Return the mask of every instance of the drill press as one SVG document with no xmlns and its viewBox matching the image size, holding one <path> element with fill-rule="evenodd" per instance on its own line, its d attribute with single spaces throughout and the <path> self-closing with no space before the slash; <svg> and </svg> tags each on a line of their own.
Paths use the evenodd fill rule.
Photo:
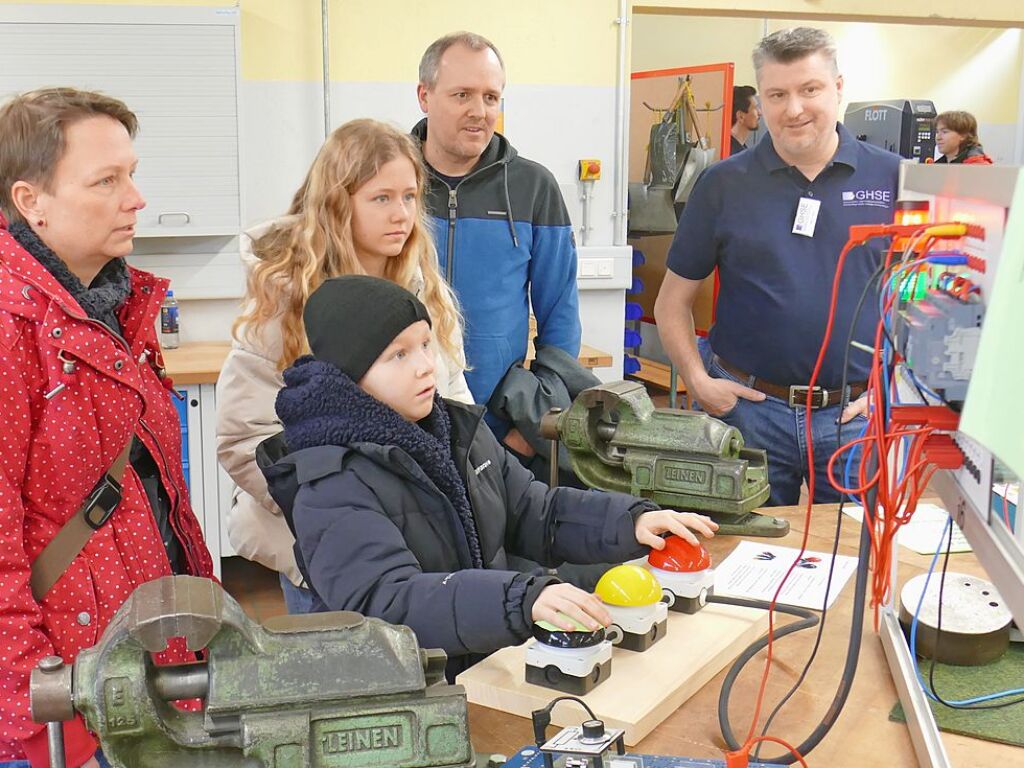
<svg viewBox="0 0 1024 768">
<path fill-rule="evenodd" d="M 141 585 L 117 613 L 97 645 L 81 652 L 71 668 L 56 657 L 45 658 L 31 676 L 32 718 L 48 725 L 52 766 L 65 765 L 61 723 L 81 712 L 90 730 L 99 737 L 105 756 L 115 768 L 201 766 L 205 768 L 346 768 L 377 766 L 393 768 L 473 768 L 477 763 L 469 739 L 467 704 L 463 688 L 444 683 L 445 652 L 419 649 L 413 630 L 347 611 L 282 617 L 259 626 L 247 618 L 239 605 L 212 580 L 175 575 Z M 184 638 L 190 650 L 205 649 L 203 662 L 161 667 L 152 662 L 151 653 L 163 651 L 171 638 Z M 202 698 L 202 711 L 184 711 L 171 702 Z"/>
<path fill-rule="evenodd" d="M 720 534 L 780 537 L 788 533 L 788 521 L 752 512 L 769 498 L 766 451 L 746 448 L 740 432 L 703 412 L 655 408 L 643 386 L 639 382 L 619 381 L 592 387 L 581 392 L 569 409 L 549 412 L 540 423 L 542 436 L 565 443 L 574 473 L 588 487 L 622 492 L 650 499 L 663 507 L 706 513 L 718 523 Z"/>
</svg>

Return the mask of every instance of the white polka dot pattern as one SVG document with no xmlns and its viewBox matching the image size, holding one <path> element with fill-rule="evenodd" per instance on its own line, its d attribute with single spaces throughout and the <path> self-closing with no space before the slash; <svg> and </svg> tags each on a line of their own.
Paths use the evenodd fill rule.
<svg viewBox="0 0 1024 768">
<path fill-rule="evenodd" d="M 87 319 L 71 295 L 0 226 L 0 408 L 5 426 L 0 431 L 0 762 L 23 758 L 19 742 L 39 732 L 28 713 L 28 676 L 41 657 L 55 653 L 72 662 L 79 650 L 94 644 L 122 603 L 137 585 L 171 572 L 155 519 L 140 481 L 129 465 L 125 475 L 123 499 L 110 521 L 90 538 L 84 549 L 40 604 L 33 599 L 29 586 L 30 563 L 79 506 L 134 432 L 156 459 L 172 503 L 171 522 L 185 552 L 189 573 L 211 577 L 213 564 L 190 506 L 181 466 L 179 421 L 169 395 L 170 381 L 159 376 L 163 365 L 154 324 L 168 282 L 131 268 L 132 292 L 119 317 L 129 349 L 103 326 Z M 167 660 L 190 658 L 180 646 Z"/>
</svg>

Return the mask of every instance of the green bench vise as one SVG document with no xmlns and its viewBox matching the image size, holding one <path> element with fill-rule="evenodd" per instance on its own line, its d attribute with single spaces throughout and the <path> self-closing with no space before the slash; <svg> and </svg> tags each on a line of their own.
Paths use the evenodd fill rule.
<svg viewBox="0 0 1024 768">
<path fill-rule="evenodd" d="M 650 499 L 665 508 L 706 513 L 718 523 L 720 534 L 772 537 L 782 537 L 789 531 L 788 521 L 752 512 L 769 498 L 766 451 L 746 448 L 740 431 L 702 412 L 655 408 L 642 383 L 621 381 L 592 387 L 580 393 L 568 410 L 554 409 L 542 419 L 540 435 L 566 445 L 572 468 L 581 482 L 592 488 L 626 493 Z"/>
<path fill-rule="evenodd" d="M 174 768 L 198 766 L 205 768 L 472 768 L 478 764 L 469 739 L 467 702 L 463 688 L 445 683 L 445 652 L 419 649 L 413 630 L 346 611 L 274 618 L 261 626 L 249 620 L 236 602 L 214 581 L 188 576 L 170 576 L 141 585 L 116 614 L 97 646 L 82 651 L 71 668 L 56 657 L 45 658 L 31 675 L 32 718 L 47 723 L 52 766 L 64 766 L 62 723 L 79 712 L 100 740 L 104 754 L 114 768 Z M 205 649 L 201 662 L 173 666 L 155 665 L 150 654 L 164 650 L 171 638 L 184 638 L 190 650 Z M 202 709 L 188 712 L 171 702 L 202 698 Z"/>
</svg>

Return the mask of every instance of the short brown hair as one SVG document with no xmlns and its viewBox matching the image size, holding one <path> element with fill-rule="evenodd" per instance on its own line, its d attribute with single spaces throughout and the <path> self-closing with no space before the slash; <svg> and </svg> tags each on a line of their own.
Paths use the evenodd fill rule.
<svg viewBox="0 0 1024 768">
<path fill-rule="evenodd" d="M 437 83 L 440 61 L 446 51 L 454 45 L 462 45 L 474 51 L 490 49 L 496 56 L 504 73 L 505 67 L 500 53 L 494 44 L 480 34 L 463 31 L 447 35 L 436 40 L 427 48 L 422 57 L 419 67 L 419 82 L 429 90 L 433 88 Z"/>
<path fill-rule="evenodd" d="M 801 60 L 816 53 L 822 53 L 832 66 L 833 75 L 838 76 L 837 52 L 835 42 L 829 33 L 822 29 L 807 27 L 797 27 L 777 31 L 763 38 L 754 50 L 752 56 L 756 76 L 759 78 L 763 63 L 770 61 L 786 64 Z"/>
<path fill-rule="evenodd" d="M 955 132 L 963 137 L 959 148 L 960 152 L 980 144 L 977 120 L 970 112 L 954 110 L 941 113 L 935 119 L 936 130 L 940 123 L 948 129 Z"/>
<path fill-rule="evenodd" d="M 15 96 L 0 107 L 0 211 L 12 222 L 23 220 L 11 199 L 11 190 L 16 181 L 28 181 L 49 188 L 58 164 L 66 148 L 66 131 L 69 126 L 86 118 L 104 115 L 115 119 L 125 127 L 130 136 L 134 138 L 138 129 L 138 118 L 123 102 L 100 93 L 65 87 L 34 90 Z"/>
</svg>

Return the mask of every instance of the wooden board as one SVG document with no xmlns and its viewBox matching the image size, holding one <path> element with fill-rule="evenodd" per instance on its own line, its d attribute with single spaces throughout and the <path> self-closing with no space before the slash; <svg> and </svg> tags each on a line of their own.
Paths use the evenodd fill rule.
<svg viewBox="0 0 1024 768">
<path fill-rule="evenodd" d="M 708 605 L 697 614 L 687 615 L 670 611 L 667 637 L 642 653 L 614 649 L 611 676 L 583 698 L 608 726 L 625 729 L 625 743 L 635 745 L 732 661 L 751 643 L 767 631 L 767 612 L 721 605 Z M 528 718 L 531 711 L 543 707 L 560 693 L 554 690 L 526 683 L 524 677 L 526 644 L 496 652 L 457 677 L 456 682 L 464 686 L 470 702 Z M 561 702 L 553 710 L 553 723 L 562 726 L 579 724 L 582 712 L 578 705 Z"/>
</svg>

